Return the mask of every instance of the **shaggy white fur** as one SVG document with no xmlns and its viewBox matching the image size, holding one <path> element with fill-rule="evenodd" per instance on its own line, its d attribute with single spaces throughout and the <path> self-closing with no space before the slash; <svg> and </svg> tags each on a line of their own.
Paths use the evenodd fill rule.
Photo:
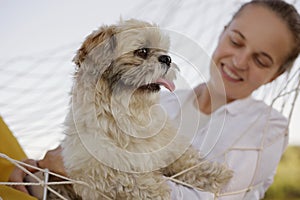
<svg viewBox="0 0 300 200">
<path fill-rule="evenodd" d="M 157 26 L 139 20 L 127 20 L 111 26 L 104 26 L 87 37 L 73 60 L 77 65 L 71 97 L 70 111 L 65 121 L 66 131 L 66 137 L 62 144 L 65 167 L 70 177 L 88 183 L 90 187 L 75 184 L 74 188 L 77 194 L 88 200 L 109 198 L 114 199 L 170 199 L 170 189 L 165 181 L 164 177 L 173 175 L 198 164 L 200 165 L 177 177 L 180 180 L 208 191 L 217 192 L 232 176 L 231 171 L 218 164 L 204 161 L 183 137 L 176 134 L 176 130 L 172 127 L 166 114 L 157 105 L 159 101 L 159 91 L 161 84 L 172 91 L 174 87 L 172 82 L 175 78 L 176 67 L 167 54 L 169 46 L 169 38 L 161 32 Z"/>
</svg>

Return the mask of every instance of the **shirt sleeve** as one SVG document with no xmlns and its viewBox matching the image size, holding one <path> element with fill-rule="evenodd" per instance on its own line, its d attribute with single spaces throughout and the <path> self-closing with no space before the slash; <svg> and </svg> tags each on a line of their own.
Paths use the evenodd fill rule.
<svg viewBox="0 0 300 200">
<path fill-rule="evenodd" d="M 248 187 L 244 191 L 241 195 L 242 199 L 249 200 L 258 200 L 263 198 L 267 190 L 273 182 L 277 167 L 284 152 L 288 144 L 288 120 L 280 113 L 272 109 L 270 113 L 265 116 L 267 125 L 263 127 L 262 132 L 261 145 L 258 145 L 257 157 L 257 161 L 255 165 L 252 166 L 256 168 L 255 169 L 252 179 Z M 243 173 L 239 173 L 239 174 L 235 179 L 236 182 L 243 182 L 238 180 L 244 178 Z M 225 197 L 219 199 L 226 200 L 232 198 Z M 232 191 L 225 191 L 230 193 Z M 235 164 L 238 165 L 238 163 Z"/>
<path fill-rule="evenodd" d="M 254 186 L 252 192 L 250 189 L 245 195 L 245 199 L 251 199 L 258 200 L 263 198 L 268 188 L 270 187 L 274 180 L 274 178 L 276 174 L 277 167 L 280 161 L 282 155 L 288 144 L 288 136 L 286 132 L 286 134 L 284 133 L 288 130 L 285 129 L 280 130 L 282 131 L 281 137 L 277 137 L 275 141 L 272 141 L 272 143 L 266 145 L 262 153 L 262 157 L 261 170 L 259 170 L 260 173 L 264 173 L 268 175 L 261 182 L 261 184 L 258 183 L 256 189 Z M 275 132 L 277 127 L 275 125 Z M 260 174 L 256 176 L 261 176 Z"/>
</svg>

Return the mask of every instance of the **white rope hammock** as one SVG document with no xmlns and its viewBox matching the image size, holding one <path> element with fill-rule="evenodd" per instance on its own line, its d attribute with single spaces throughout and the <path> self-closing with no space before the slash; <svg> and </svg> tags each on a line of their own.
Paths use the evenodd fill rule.
<svg viewBox="0 0 300 200">
<path fill-rule="evenodd" d="M 44 152 L 60 143 L 63 137 L 61 125 L 68 108 L 68 92 L 71 87 L 71 78 L 67 81 L 66 76 L 71 75 L 73 70 L 70 63 L 73 53 L 77 48 L 79 44 L 70 44 L 70 45 L 56 49 L 50 52 L 46 52 L 37 58 L 35 56 L 29 57 L 19 57 L 0 63 L 0 72 L 5 74 L 6 79 L 0 80 L 0 91 L 1 97 L 0 102 L 1 114 L 9 124 L 13 125 L 13 130 L 22 146 L 29 154 L 37 157 L 41 157 L 41 152 Z M 197 0 L 186 2 L 182 0 L 171 1 L 165 0 L 148 1 L 144 0 L 134 7 L 127 17 L 135 17 L 155 22 L 164 27 L 180 31 L 199 42 L 207 52 L 211 52 L 217 41 L 218 34 L 233 13 L 220 13 L 212 16 L 207 13 L 215 13 L 216 5 L 221 6 L 233 12 L 239 7 L 240 3 L 246 1 L 238 0 L 226 1 L 218 0 L 204 1 L 200 2 Z M 277 108 L 286 115 L 290 123 L 292 118 L 294 109 L 300 90 L 300 65 L 299 58 L 292 71 L 270 85 L 257 91 L 257 96 Z M 71 179 L 38 167 L 29 165 L 23 162 L 15 160 L 0 152 L 0 158 L 8 161 L 22 170 L 37 181 L 36 183 L 13 182 L 0 182 L 0 185 L 6 185 L 10 186 L 17 185 L 41 185 L 44 189 L 43 200 L 47 200 L 47 193 L 52 192 L 60 198 L 64 200 L 67 199 L 51 188 L 52 185 L 71 184 L 81 184 L 89 186 L 87 183 Z M 166 179 L 193 188 L 200 190 L 201 189 L 180 181 L 176 179 L 176 177 L 195 167 L 195 166 Z M 229 193 L 215 194 L 215 198 L 240 193 L 247 191 L 252 188 L 245 188 L 243 189 Z M 31 167 L 44 173 L 44 180 L 41 179 L 24 167 Z M 49 175 L 56 176 L 64 181 L 49 182 Z M 210 19 L 203 20 L 203 27 L 198 24 L 198 18 L 206 18 L 210 15 Z M 260 148 L 251 150 L 260 152 L 265 148 L 262 141 Z M 299 1 L 292 1 L 299 11 L 300 7 Z M 40 119 L 51 122 L 51 123 L 39 124 Z M 34 143 L 33 138 L 38 141 L 41 140 L 45 144 Z M 19 114 L 19 118 L 15 118 L 14 114 L 17 110 Z M 48 139 L 49 132 L 53 135 L 53 139 Z M 187 74 L 190 78 L 196 80 L 191 74 Z M 26 97 L 29 101 L 21 102 Z M 111 199 L 103 194 L 106 199 Z M 284 139 L 288 139 L 287 134 Z M 47 112 L 47 116 L 43 115 Z"/>
</svg>

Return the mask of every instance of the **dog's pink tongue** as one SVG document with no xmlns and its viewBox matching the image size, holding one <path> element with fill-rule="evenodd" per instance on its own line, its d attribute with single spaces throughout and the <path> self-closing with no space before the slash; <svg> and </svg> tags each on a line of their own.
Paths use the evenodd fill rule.
<svg viewBox="0 0 300 200">
<path fill-rule="evenodd" d="M 175 84 L 171 81 L 161 78 L 160 78 L 155 82 L 157 83 L 164 86 L 165 87 L 170 91 L 173 92 L 175 89 Z"/>
</svg>

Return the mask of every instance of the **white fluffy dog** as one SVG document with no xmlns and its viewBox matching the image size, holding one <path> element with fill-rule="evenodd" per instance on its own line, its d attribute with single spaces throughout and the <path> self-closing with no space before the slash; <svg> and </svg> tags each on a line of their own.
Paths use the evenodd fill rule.
<svg viewBox="0 0 300 200">
<path fill-rule="evenodd" d="M 169 47 L 169 38 L 161 32 L 157 26 L 137 20 L 127 20 L 111 26 L 104 26 L 87 37 L 74 59 L 78 69 L 75 73 L 73 89 L 71 95 L 71 107 L 65 122 L 66 130 L 66 137 L 62 144 L 65 168 L 70 178 L 85 182 L 89 185 L 74 184 L 74 191 L 85 200 L 104 199 L 170 199 L 170 189 L 164 178 L 173 175 L 198 164 L 198 166 L 176 177 L 181 181 L 207 191 L 216 192 L 231 178 L 232 172 L 223 166 L 205 161 L 200 157 L 198 152 L 191 148 L 187 142 L 182 138 L 177 137 L 176 131 L 158 106 L 154 106 L 159 102 L 159 91 L 161 85 L 172 91 L 174 87 L 173 81 L 176 68 L 167 52 Z"/>
</svg>

